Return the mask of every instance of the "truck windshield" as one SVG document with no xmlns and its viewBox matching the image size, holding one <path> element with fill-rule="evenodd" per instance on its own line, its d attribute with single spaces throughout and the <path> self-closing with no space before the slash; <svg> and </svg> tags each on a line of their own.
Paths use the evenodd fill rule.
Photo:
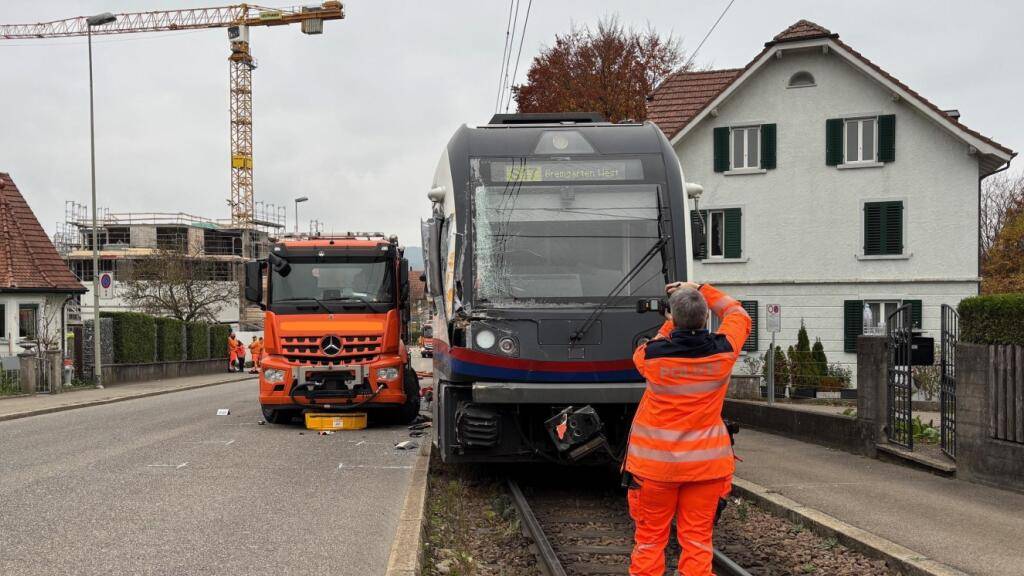
<svg viewBox="0 0 1024 576">
<path fill-rule="evenodd" d="M 643 179 L 641 161 L 540 161 L 528 160 L 474 160 L 474 206 L 475 298 L 494 306 L 568 302 L 592 303 L 601 302 L 660 239 L 658 223 L 658 184 L 628 181 Z M 638 273 L 619 295 L 644 297 L 662 294 L 662 257 L 659 253 Z"/>
<path fill-rule="evenodd" d="M 294 259 L 289 261 L 290 270 L 286 277 L 276 272 L 272 273 L 272 296 L 274 304 L 286 303 L 296 305 L 313 306 L 321 310 L 342 311 L 352 308 L 366 308 L 383 309 L 382 304 L 391 304 L 394 299 L 393 280 L 388 261 L 356 260 L 340 262 L 310 262 Z"/>
</svg>

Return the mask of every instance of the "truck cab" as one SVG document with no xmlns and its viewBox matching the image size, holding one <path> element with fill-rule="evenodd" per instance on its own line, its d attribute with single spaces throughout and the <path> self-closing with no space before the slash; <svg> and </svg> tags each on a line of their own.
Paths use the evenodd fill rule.
<svg viewBox="0 0 1024 576">
<path fill-rule="evenodd" d="M 320 412 L 371 411 L 389 413 L 404 422 L 412 421 L 419 412 L 419 384 L 406 348 L 409 319 L 409 267 L 396 236 L 387 237 L 377 233 L 354 233 L 345 235 L 283 238 L 274 244 L 267 259 L 247 262 L 245 289 L 246 299 L 259 305 L 264 311 L 265 356 L 259 371 L 259 400 L 266 421 L 286 424 L 306 410 Z"/>
</svg>

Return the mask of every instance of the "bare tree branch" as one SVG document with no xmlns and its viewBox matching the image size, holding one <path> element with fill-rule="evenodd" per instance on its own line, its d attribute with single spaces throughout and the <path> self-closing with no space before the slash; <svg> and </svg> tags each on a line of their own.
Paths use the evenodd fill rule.
<svg viewBox="0 0 1024 576">
<path fill-rule="evenodd" d="M 981 243 L 981 257 L 983 266 L 1000 232 L 1007 223 L 1007 214 L 1017 207 L 1024 205 L 1024 170 L 1017 171 L 1006 171 L 995 174 L 983 180 L 980 211 Z"/>
<path fill-rule="evenodd" d="M 185 321 L 215 321 L 218 313 L 238 298 L 238 287 L 229 274 L 223 278 L 224 269 L 230 270 L 232 263 L 216 261 L 196 253 L 191 254 L 172 250 L 164 250 L 136 260 L 121 282 L 120 297 L 131 307 L 153 315 L 171 317 Z"/>
</svg>

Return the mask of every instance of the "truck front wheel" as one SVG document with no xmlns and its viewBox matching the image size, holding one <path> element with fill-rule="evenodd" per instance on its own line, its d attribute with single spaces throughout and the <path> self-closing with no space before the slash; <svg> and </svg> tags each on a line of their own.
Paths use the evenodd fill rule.
<svg viewBox="0 0 1024 576">
<path fill-rule="evenodd" d="M 406 424 L 411 423 L 419 413 L 420 407 L 420 387 L 418 378 L 415 372 L 412 370 L 411 365 L 407 365 L 404 371 L 405 375 L 404 380 L 404 390 L 406 398 L 399 411 L 399 419 L 401 423 Z"/>
<path fill-rule="evenodd" d="M 261 410 L 265 421 L 275 424 L 289 424 L 300 413 L 296 410 L 284 409 L 272 409 L 261 405 Z"/>
</svg>

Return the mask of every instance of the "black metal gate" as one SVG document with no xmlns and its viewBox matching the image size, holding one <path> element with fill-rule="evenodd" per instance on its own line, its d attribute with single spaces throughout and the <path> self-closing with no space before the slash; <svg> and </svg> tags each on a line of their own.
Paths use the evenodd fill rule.
<svg viewBox="0 0 1024 576">
<path fill-rule="evenodd" d="M 941 447 L 944 453 L 955 460 L 956 450 L 956 346 L 959 339 L 958 312 L 952 307 L 943 303 L 941 310 L 940 362 L 941 370 L 940 382 L 941 438 Z"/>
<path fill-rule="evenodd" d="M 888 408 L 887 431 L 889 441 L 913 450 L 912 402 L 913 380 L 911 361 L 912 339 L 912 307 L 907 303 L 889 315 L 886 321 L 888 345 L 887 386 L 887 400 Z"/>
</svg>

